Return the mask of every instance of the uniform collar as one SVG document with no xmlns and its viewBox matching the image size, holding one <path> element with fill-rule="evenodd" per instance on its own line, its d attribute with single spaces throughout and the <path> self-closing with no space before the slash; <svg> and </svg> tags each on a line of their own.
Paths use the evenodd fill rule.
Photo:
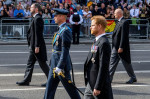
<svg viewBox="0 0 150 99">
<path fill-rule="evenodd" d="M 105 33 L 99 35 L 95 38 L 96 40 L 96 41 L 101 37 L 105 35 Z"/>
<path fill-rule="evenodd" d="M 67 23 L 65 22 L 63 23 L 58 27 L 60 28 L 65 24 Z"/>
</svg>

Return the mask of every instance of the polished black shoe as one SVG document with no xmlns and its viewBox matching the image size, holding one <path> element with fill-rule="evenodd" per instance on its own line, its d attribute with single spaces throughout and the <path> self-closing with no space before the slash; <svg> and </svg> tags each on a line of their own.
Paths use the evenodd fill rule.
<svg viewBox="0 0 150 99">
<path fill-rule="evenodd" d="M 130 78 L 130 80 L 125 83 L 128 84 L 134 84 L 132 83 L 137 82 L 137 79 L 136 78 Z"/>
<path fill-rule="evenodd" d="M 29 86 L 29 82 L 22 81 L 20 82 L 16 82 L 17 85 L 22 86 Z"/>
<path fill-rule="evenodd" d="M 48 83 L 45 83 L 40 85 L 43 87 L 46 87 L 46 84 Z"/>
</svg>

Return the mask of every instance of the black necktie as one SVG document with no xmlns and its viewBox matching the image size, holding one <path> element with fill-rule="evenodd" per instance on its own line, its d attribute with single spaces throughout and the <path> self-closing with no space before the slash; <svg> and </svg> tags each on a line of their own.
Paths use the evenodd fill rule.
<svg viewBox="0 0 150 99">
<path fill-rule="evenodd" d="M 135 8 L 133 14 L 134 16 L 135 14 Z"/>
</svg>

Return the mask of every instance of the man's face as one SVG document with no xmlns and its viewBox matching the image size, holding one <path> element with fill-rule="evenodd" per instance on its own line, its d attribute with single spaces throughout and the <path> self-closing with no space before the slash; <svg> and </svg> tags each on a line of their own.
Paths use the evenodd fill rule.
<svg viewBox="0 0 150 99">
<path fill-rule="evenodd" d="M 137 6 L 133 5 L 133 9 L 136 9 L 136 7 Z"/>
<path fill-rule="evenodd" d="M 80 10 L 80 6 L 77 6 L 77 10 Z"/>
<path fill-rule="evenodd" d="M 97 25 L 95 20 L 92 20 L 90 30 L 91 28 L 91 33 L 92 35 L 96 35 L 97 34 L 99 30 L 98 25 Z"/>
<path fill-rule="evenodd" d="M 55 15 L 54 17 L 55 23 L 59 24 L 61 20 L 61 15 Z"/>
<path fill-rule="evenodd" d="M 20 8 L 18 4 L 17 6 L 17 10 L 21 9 Z"/>
<path fill-rule="evenodd" d="M 115 18 L 118 19 L 119 18 L 118 13 L 116 10 L 114 13 Z"/>
<path fill-rule="evenodd" d="M 61 9 L 63 9 L 63 5 L 61 3 L 59 7 Z"/>
<path fill-rule="evenodd" d="M 32 15 L 35 13 L 35 9 L 34 5 L 31 5 L 30 11 Z"/>
<path fill-rule="evenodd" d="M 98 10 L 98 6 L 95 6 L 95 10 Z"/>
</svg>

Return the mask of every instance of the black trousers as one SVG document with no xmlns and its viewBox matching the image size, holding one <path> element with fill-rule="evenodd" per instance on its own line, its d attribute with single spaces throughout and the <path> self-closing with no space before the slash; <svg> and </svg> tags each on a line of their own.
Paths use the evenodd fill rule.
<svg viewBox="0 0 150 99">
<path fill-rule="evenodd" d="M 25 71 L 24 80 L 26 82 L 31 82 L 32 75 L 34 67 L 35 62 L 37 61 L 36 57 L 32 51 L 30 50 L 29 58 L 28 59 L 27 66 Z M 40 61 L 38 60 L 39 65 L 44 73 L 45 73 L 45 74 L 48 79 L 49 68 L 46 62 L 47 61 Z"/>
<path fill-rule="evenodd" d="M 115 48 L 114 46 L 112 49 L 112 51 L 110 61 L 110 78 L 112 82 L 113 76 L 114 74 L 118 64 L 120 60 L 120 58 L 122 62 L 129 76 L 129 77 L 134 78 L 136 78 L 135 74 L 132 67 L 131 63 L 129 63 L 120 57 L 116 49 Z"/>
<path fill-rule="evenodd" d="M 73 44 L 79 44 L 79 40 L 80 30 L 80 25 L 72 25 L 72 30 L 73 40 Z"/>
</svg>

